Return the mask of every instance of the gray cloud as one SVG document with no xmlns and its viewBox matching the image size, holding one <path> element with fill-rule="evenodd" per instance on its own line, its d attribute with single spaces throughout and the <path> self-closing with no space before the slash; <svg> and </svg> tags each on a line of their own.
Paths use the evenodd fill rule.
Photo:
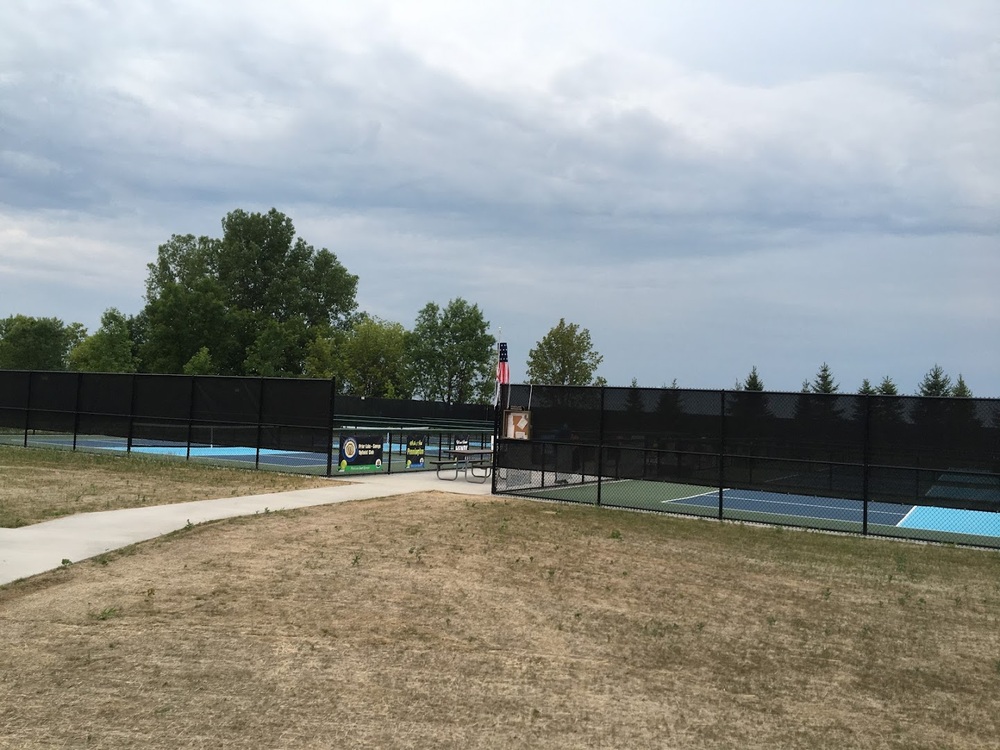
<svg viewBox="0 0 1000 750">
<path fill-rule="evenodd" d="M 155 247 L 175 232 L 216 234 L 227 210 L 277 207 L 290 215 L 307 242 L 332 248 L 361 279 L 362 307 L 409 324 L 422 304 L 462 295 L 478 303 L 524 352 L 563 316 L 591 328 L 610 380 L 726 387 L 756 364 L 776 387 L 794 388 L 824 360 L 856 378 L 895 374 L 905 389 L 936 361 L 964 372 L 974 389 L 998 391 L 1000 356 L 981 345 L 1000 320 L 995 288 L 1000 191 L 998 12 L 988 3 L 836 4 L 696 2 L 652 3 L 629 0 L 619 3 L 527 5 L 426 3 L 421 10 L 389 2 L 353 6 L 171 3 L 62 3 L 58 14 L 38 3 L 15 2 L 0 11 L 0 315 L 41 309 L 40 294 L 65 317 L 95 325 L 106 300 L 133 312 Z M 103 294 L 87 280 L 100 277 Z"/>
</svg>

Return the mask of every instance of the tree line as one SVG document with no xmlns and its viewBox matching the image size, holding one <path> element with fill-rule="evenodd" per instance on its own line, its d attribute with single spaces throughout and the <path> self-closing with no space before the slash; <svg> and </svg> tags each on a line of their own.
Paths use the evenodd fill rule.
<svg viewBox="0 0 1000 750">
<path fill-rule="evenodd" d="M 317 249 L 297 235 L 291 219 L 274 208 L 266 213 L 250 213 L 237 208 L 222 219 L 222 237 L 174 235 L 157 249 L 156 261 L 147 265 L 144 308 L 132 316 L 110 307 L 102 315 L 99 328 L 90 335 L 81 323 L 64 324 L 60 319 L 14 315 L 0 321 L 0 369 L 178 373 L 205 375 L 337 378 L 342 392 L 367 397 L 415 398 L 453 403 L 487 402 L 494 395 L 497 342 L 480 307 L 458 297 L 442 306 L 432 300 L 419 310 L 411 328 L 357 310 L 358 279 L 326 248 Z M 596 372 L 604 358 L 594 349 L 589 330 L 562 318 L 529 351 L 526 363 L 527 382 L 560 385 L 606 385 L 606 380 Z M 972 394 L 960 373 L 955 382 L 936 364 L 918 385 L 916 395 L 968 397 Z M 802 392 L 835 393 L 840 390 L 825 362 L 813 380 L 802 382 Z M 897 385 L 887 376 L 875 386 L 865 378 L 857 393 L 900 395 Z M 748 376 L 736 383 L 736 390 L 765 390 L 755 365 Z"/>
<path fill-rule="evenodd" d="M 102 315 L 99 328 L 90 335 L 80 323 L 65 324 L 59 319 L 14 315 L 0 321 L 0 369 L 178 373 L 204 375 L 337 378 L 343 392 L 366 397 L 415 398 L 453 403 L 487 402 L 494 394 L 497 343 L 479 306 L 457 297 L 443 306 L 431 301 L 419 310 L 411 328 L 359 311 L 356 299 L 358 276 L 349 272 L 331 250 L 315 248 L 296 235 L 291 219 L 275 209 L 261 214 L 236 209 L 222 220 L 222 237 L 174 235 L 158 248 L 156 261 L 147 265 L 144 308 L 132 316 L 110 307 Z M 589 331 L 562 319 L 529 353 L 528 374 L 537 382 L 602 382 L 592 376 L 602 357 L 592 350 Z"/>
<path fill-rule="evenodd" d="M 960 372 L 954 382 L 939 364 L 934 364 L 917 385 L 914 395 L 926 397 L 948 397 L 969 398 L 974 396 Z M 823 362 L 812 380 L 804 380 L 800 388 L 801 393 L 832 394 L 840 393 L 840 384 L 836 382 L 829 365 Z M 860 395 L 886 395 L 891 396 L 902 395 L 897 385 L 889 376 L 885 376 L 876 386 L 866 377 L 856 392 Z M 736 381 L 735 390 L 760 391 L 766 390 L 755 365 L 745 379 Z"/>
</svg>

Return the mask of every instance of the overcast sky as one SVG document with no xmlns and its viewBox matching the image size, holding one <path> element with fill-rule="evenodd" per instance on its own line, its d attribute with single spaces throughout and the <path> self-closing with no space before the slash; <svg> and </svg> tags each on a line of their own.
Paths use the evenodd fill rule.
<svg viewBox="0 0 1000 750">
<path fill-rule="evenodd" d="M 936 362 L 980 396 L 1000 396 L 1000 7 L 996 0 L 710 0 L 302 1 L 4 0 L 0 3 L 0 315 L 54 316 L 95 329 L 109 306 L 131 315 L 142 309 L 146 266 L 172 234 L 221 235 L 221 218 L 234 208 L 287 213 L 306 242 L 330 249 L 359 280 L 359 308 L 410 327 L 422 305 L 460 297 L 480 305 L 495 334 L 509 342 L 513 380 L 523 379 L 528 351 L 562 318 L 589 329 L 609 384 L 729 388 L 756 366 L 768 390 L 796 390 L 827 361 L 845 393 L 888 375 L 908 394 Z"/>
</svg>

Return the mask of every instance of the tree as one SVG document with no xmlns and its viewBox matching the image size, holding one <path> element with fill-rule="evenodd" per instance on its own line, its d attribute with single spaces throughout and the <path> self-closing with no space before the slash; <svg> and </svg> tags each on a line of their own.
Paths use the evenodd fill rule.
<svg viewBox="0 0 1000 750">
<path fill-rule="evenodd" d="M 363 315 L 346 335 L 341 350 L 339 369 L 342 375 L 342 390 L 348 394 L 367 397 L 404 398 L 410 394 L 406 382 L 405 360 L 406 352 L 406 330 L 401 324 Z"/>
<path fill-rule="evenodd" d="M 342 341 L 343 333 L 335 330 L 332 335 L 328 336 L 317 334 L 307 347 L 304 376 L 311 378 L 319 378 L 328 379 L 339 376 L 339 363 L 337 352 Z"/>
<path fill-rule="evenodd" d="M 952 391 L 951 379 L 944 371 L 940 365 L 936 364 L 925 375 L 923 379 L 918 386 L 917 395 L 925 397 L 942 397 L 951 395 Z"/>
<path fill-rule="evenodd" d="M 889 376 L 885 376 L 880 383 L 877 389 L 878 394 L 881 395 L 895 396 L 899 395 L 898 388 L 891 378 Z"/>
<path fill-rule="evenodd" d="M 956 382 L 951 392 L 951 396 L 959 398 L 972 398 L 973 394 L 971 390 L 964 381 L 963 377 L 960 373 Z"/>
<path fill-rule="evenodd" d="M 328 249 L 317 250 L 296 235 L 291 219 L 274 208 L 265 214 L 247 212 L 237 209 L 222 220 L 222 239 L 177 234 L 158 249 L 157 261 L 148 266 L 146 305 L 142 314 L 143 327 L 141 357 L 144 369 L 177 373 L 201 347 L 211 345 L 216 371 L 222 374 L 302 375 L 311 344 L 319 337 L 349 326 L 356 304 L 357 276 L 350 274 Z"/>
<path fill-rule="evenodd" d="M 215 367 L 209 349 L 203 345 L 182 368 L 183 374 L 190 375 L 210 375 L 215 373 Z"/>
<path fill-rule="evenodd" d="M 864 378 L 862 383 L 858 391 L 858 395 L 877 395 L 877 390 L 871 383 L 868 378 Z"/>
<path fill-rule="evenodd" d="M 488 333 L 489 325 L 478 306 L 470 304 L 462 298 L 455 298 L 442 310 L 436 303 L 430 302 L 419 312 L 413 329 L 406 337 L 406 355 L 407 387 L 420 398 L 451 403 L 487 403 L 494 393 L 495 370 L 494 351 L 496 339 Z"/>
<path fill-rule="evenodd" d="M 829 366 L 825 361 L 821 366 L 814 380 L 808 384 L 808 390 L 812 393 L 830 394 L 838 392 L 840 386 L 835 382 Z"/>
<path fill-rule="evenodd" d="M 0 369 L 43 370 L 66 370 L 69 352 L 86 336 L 86 329 L 79 323 L 64 324 L 59 318 L 39 318 L 15 315 L 0 321 Z"/>
<path fill-rule="evenodd" d="M 567 324 L 563 318 L 529 351 L 527 363 L 527 374 L 530 382 L 548 385 L 570 385 L 581 386 L 595 384 L 594 373 L 603 360 L 602 356 L 593 349 L 589 330 L 574 323 Z"/>
<path fill-rule="evenodd" d="M 749 391 L 764 391 L 764 383 L 760 378 L 756 366 L 753 366 L 751 371 L 742 384 L 742 389 Z"/>
<path fill-rule="evenodd" d="M 128 319 L 118 309 L 111 307 L 102 314 L 100 327 L 96 332 L 80 341 L 69 353 L 69 366 L 72 370 L 88 372 L 123 373 L 131 373 L 136 371 L 132 337 Z"/>
</svg>

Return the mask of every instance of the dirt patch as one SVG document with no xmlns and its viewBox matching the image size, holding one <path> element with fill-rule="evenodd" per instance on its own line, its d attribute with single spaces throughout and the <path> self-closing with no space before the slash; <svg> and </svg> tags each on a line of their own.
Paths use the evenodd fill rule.
<svg viewBox="0 0 1000 750">
<path fill-rule="evenodd" d="M 0 651 L 1 747 L 527 748 L 777 748 L 979 748 L 993 745 L 1000 727 L 1000 554 L 715 523 L 570 506 L 426 493 L 214 522 L 0 589 L 0 627 L 8 647 Z"/>
</svg>

